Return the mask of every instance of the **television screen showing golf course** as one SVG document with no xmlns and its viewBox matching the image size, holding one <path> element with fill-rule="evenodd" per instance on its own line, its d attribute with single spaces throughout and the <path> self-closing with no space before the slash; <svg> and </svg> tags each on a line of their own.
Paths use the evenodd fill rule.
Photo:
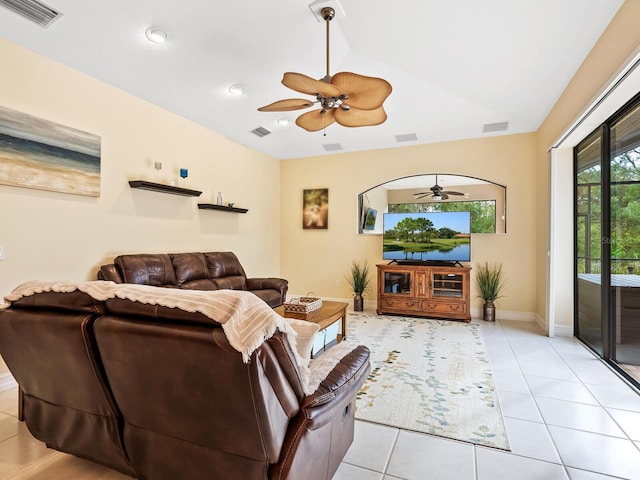
<svg viewBox="0 0 640 480">
<path fill-rule="evenodd" d="M 401 261 L 434 261 L 453 262 L 470 261 L 470 211 L 461 212 L 433 212 L 411 213 L 385 213 L 383 219 L 383 259 Z"/>
</svg>

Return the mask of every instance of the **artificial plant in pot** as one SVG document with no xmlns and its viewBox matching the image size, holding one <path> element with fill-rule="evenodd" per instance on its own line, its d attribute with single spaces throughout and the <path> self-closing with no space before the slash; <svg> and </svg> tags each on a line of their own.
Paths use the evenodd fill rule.
<svg viewBox="0 0 640 480">
<path fill-rule="evenodd" d="M 363 311 L 363 294 L 369 287 L 370 282 L 368 265 L 366 261 L 361 264 L 353 260 L 351 268 L 350 275 L 345 277 L 347 281 L 353 290 L 354 294 L 354 311 Z"/>
<path fill-rule="evenodd" d="M 475 277 L 475 281 L 478 292 L 477 297 L 483 298 L 485 302 L 483 306 L 483 320 L 488 321 L 495 321 L 495 307 L 494 303 L 497 299 L 503 297 L 502 293 L 505 286 L 504 276 L 501 263 L 490 265 L 486 261 L 484 265 L 480 265 L 476 268 Z"/>
</svg>

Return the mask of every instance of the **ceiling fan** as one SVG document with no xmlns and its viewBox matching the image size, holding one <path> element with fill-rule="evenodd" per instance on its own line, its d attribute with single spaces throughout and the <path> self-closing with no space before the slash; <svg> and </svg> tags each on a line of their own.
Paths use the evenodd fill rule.
<svg viewBox="0 0 640 480">
<path fill-rule="evenodd" d="M 308 131 L 313 132 L 321 130 L 335 122 L 345 127 L 375 126 L 382 123 L 388 118 L 382 105 L 393 89 L 391 85 L 384 79 L 347 72 L 341 72 L 331 76 L 329 68 L 329 24 L 336 14 L 332 7 L 323 7 L 320 12 L 326 24 L 326 76 L 319 80 L 299 73 L 285 72 L 281 83 L 291 89 L 304 94 L 315 96 L 315 101 L 300 98 L 284 99 L 259 108 L 258 111 L 268 112 L 281 111 L 290 111 L 308 108 L 317 103 L 320 108 L 300 115 L 295 121 L 298 126 Z"/>
<path fill-rule="evenodd" d="M 426 192 L 420 192 L 412 194 L 416 197 L 416 200 L 421 199 L 430 195 L 434 201 L 445 200 L 449 199 L 449 195 L 460 196 L 464 196 L 465 193 L 454 191 L 445 191 L 438 183 L 438 177 L 436 174 L 436 180 L 435 185 L 430 188 L 430 191 Z"/>
</svg>

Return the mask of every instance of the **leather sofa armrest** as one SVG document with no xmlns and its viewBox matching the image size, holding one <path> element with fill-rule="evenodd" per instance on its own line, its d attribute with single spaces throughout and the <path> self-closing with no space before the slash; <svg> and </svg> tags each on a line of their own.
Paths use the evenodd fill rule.
<svg viewBox="0 0 640 480">
<path fill-rule="evenodd" d="M 247 278 L 247 290 L 253 290 L 274 289 L 281 292 L 285 291 L 288 286 L 288 281 L 284 279 L 278 278 Z"/>
<path fill-rule="evenodd" d="M 122 277 L 116 265 L 114 264 L 107 264 L 101 266 L 98 272 L 97 276 L 98 280 L 112 281 L 116 283 L 123 283 Z"/>
<path fill-rule="evenodd" d="M 307 417 L 311 419 L 315 416 L 313 412 L 318 407 L 334 401 L 336 399 L 350 394 L 355 384 L 359 388 L 364 382 L 370 370 L 370 361 L 369 363 L 370 351 L 366 346 L 359 345 L 340 360 L 333 369 L 321 383 L 314 393 L 304 398 L 302 402 L 302 407 L 307 413 Z M 320 413 L 321 409 L 316 412 Z"/>
</svg>

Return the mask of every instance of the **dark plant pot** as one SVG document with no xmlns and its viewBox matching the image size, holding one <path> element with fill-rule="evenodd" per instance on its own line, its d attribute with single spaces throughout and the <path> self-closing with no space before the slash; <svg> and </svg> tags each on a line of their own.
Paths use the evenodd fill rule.
<svg viewBox="0 0 640 480">
<path fill-rule="evenodd" d="M 354 297 L 354 311 L 363 311 L 363 298 L 361 294 L 357 293 L 356 293 Z"/>
<path fill-rule="evenodd" d="M 485 302 L 483 308 L 483 320 L 491 322 L 495 322 L 495 306 L 493 301 L 491 300 L 485 300 Z"/>
</svg>

